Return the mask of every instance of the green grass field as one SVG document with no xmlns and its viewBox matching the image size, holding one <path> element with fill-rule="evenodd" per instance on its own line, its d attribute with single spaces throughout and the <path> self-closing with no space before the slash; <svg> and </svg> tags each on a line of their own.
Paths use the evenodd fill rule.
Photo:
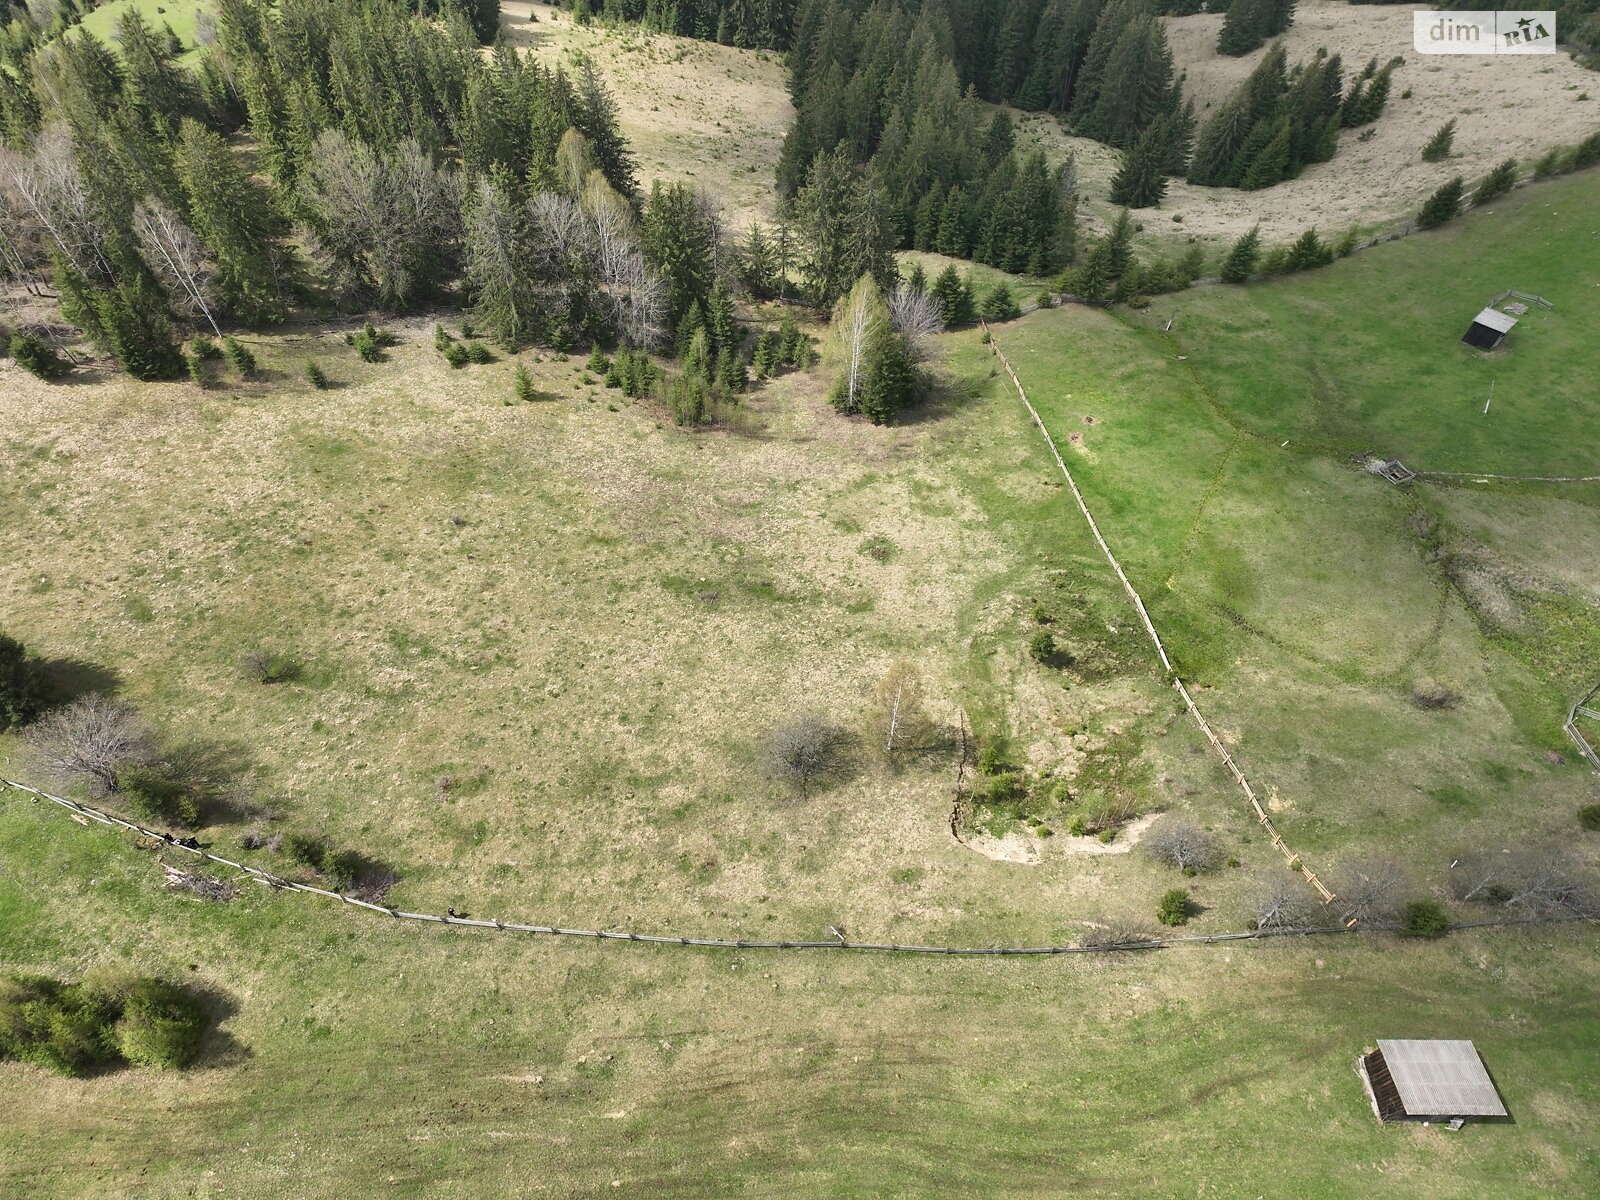
<svg viewBox="0 0 1600 1200">
<path fill-rule="evenodd" d="M 1163 889 L 1192 886 L 1195 932 L 1241 928 L 1253 882 L 1285 869 L 1180 707 L 1014 392 L 975 330 L 948 334 L 942 397 L 896 429 L 845 423 L 826 407 L 820 375 L 792 373 L 750 395 L 737 429 L 690 435 L 589 377 L 580 358 L 524 354 L 543 399 L 511 406 L 512 360 L 452 372 L 418 320 L 380 364 L 362 364 L 332 330 L 253 338 L 266 378 L 207 390 L 103 378 L 54 387 L 7 375 L 0 527 L 4 628 L 44 655 L 94 664 L 167 730 L 239 751 L 252 813 L 210 823 L 200 836 L 231 854 L 244 827 L 316 830 L 398 868 L 402 906 L 562 924 L 733 936 L 820 936 L 834 922 L 855 938 L 973 944 L 1073 941 L 1105 917 L 1150 919 Z M 70 1081 L 0 1065 L 0 1190 L 44 1197 L 409 1195 L 1032 1195 L 1589 1196 L 1600 1190 L 1593 930 L 1460 933 L 1433 944 L 1373 935 L 1041 960 L 943 960 L 689 951 L 546 941 L 401 924 L 254 885 L 223 905 L 167 891 L 148 850 L 10 794 L 0 797 L 0 964 L 67 975 L 107 962 L 186 979 L 212 992 L 221 1021 L 197 1070 Z M 1187 292 L 1172 340 L 1154 332 L 1164 315 L 1046 309 L 996 331 L 1202 705 L 1312 869 L 1330 880 L 1356 854 L 1395 854 L 1435 896 L 1459 850 L 1560 840 L 1596 857 L 1573 812 L 1595 798 L 1595 777 L 1565 761 L 1559 720 L 1600 659 L 1594 562 L 1600 489 L 1385 484 L 1349 462 L 1352 448 L 1501 471 L 1582 459 L 1595 355 L 1571 272 L 1543 248 L 1513 285 L 1556 301 L 1512 334 L 1489 419 L 1453 412 L 1444 394 L 1482 364 L 1453 340 L 1502 273 L 1477 240 L 1490 220 L 1528 241 L 1560 212 L 1575 263 L 1600 182 L 1593 174 L 1525 190 L 1488 216 L 1276 284 Z M 1047 807 L 1051 838 L 995 827 L 1039 861 L 1009 862 L 949 837 L 953 751 L 893 771 L 865 752 L 852 778 L 803 798 L 763 774 L 759 746 L 773 724 L 808 708 L 868 736 L 872 687 L 901 658 L 919 666 L 935 720 L 1008 739 L 1015 759 L 1095 797 L 1188 814 L 1213 829 L 1240 865 L 1187 881 L 1138 853 L 1094 853 Z M 1456 1133 L 1375 1124 L 1352 1063 L 1377 1037 L 1475 1039 L 1514 1117 Z M 302 664 L 294 683 L 252 683 L 239 660 L 264 645 Z M 1042 667 L 1025 650 L 1041 612 L 1073 661 Z M 1399 296 L 1432 315 L 1439 341 L 1394 317 Z M 0 771 L 32 772 L 16 737 L 4 737 Z M 1442 712 L 1412 702 L 1426 684 L 1460 697 Z M 314 392 L 300 377 L 311 356 L 337 386 Z"/>
<path fill-rule="evenodd" d="M 123 13 L 131 8 L 138 11 L 147 23 L 158 30 L 164 25 L 170 26 L 190 53 L 197 47 L 196 36 L 197 21 L 201 14 L 212 11 L 215 6 L 208 0 L 113 0 L 89 13 L 81 22 L 81 28 L 108 45 L 116 46 L 116 29 Z"/>
</svg>

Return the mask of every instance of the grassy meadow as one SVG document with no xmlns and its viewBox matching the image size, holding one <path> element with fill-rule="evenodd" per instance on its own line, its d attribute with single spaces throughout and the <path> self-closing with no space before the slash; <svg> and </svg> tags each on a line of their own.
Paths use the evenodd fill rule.
<svg viewBox="0 0 1600 1200">
<path fill-rule="evenodd" d="M 599 382 L 582 357 L 535 352 L 452 371 L 421 318 L 398 324 L 385 362 L 363 364 L 332 327 L 250 337 L 263 377 L 200 389 L 83 373 L 52 387 L 11 370 L 0 393 L 0 606 L 6 632 L 133 702 L 172 735 L 217 747 L 239 764 L 240 794 L 199 836 L 231 856 L 244 830 L 313 830 L 395 868 L 400 906 L 569 925 L 702 934 L 962 943 L 1071 942 L 1105 918 L 1151 918 L 1166 887 L 1192 887 L 1195 932 L 1242 928 L 1249 887 L 1283 866 L 1177 702 L 1045 449 L 977 330 L 946 334 L 940 396 L 897 428 L 845 421 L 827 407 L 823 372 L 790 372 L 748 394 L 732 427 L 693 434 Z M 42 1197 L 411 1196 L 1016 1195 L 1590 1196 L 1600 1189 L 1593 998 L 1600 971 L 1589 927 L 1467 933 L 1418 944 L 1379 934 L 1032 961 L 722 953 L 551 941 L 402 924 L 253 885 L 213 905 L 165 889 L 153 856 L 122 836 L 0 794 L 0 964 L 67 975 L 107 962 L 190 981 L 209 992 L 220 1021 L 196 1070 L 66 1080 L 0 1065 L 0 1193 Z M 1573 812 L 1596 798 L 1595 777 L 1572 763 L 1558 724 L 1600 662 L 1600 488 L 1382 483 L 1350 460 L 1370 448 L 1427 468 L 1546 474 L 1592 467 L 1595 347 L 1583 306 L 1600 178 L 1591 174 L 1523 190 L 1487 214 L 1287 280 L 1160 299 L 1145 313 L 1044 309 L 996 331 L 1200 702 L 1311 867 L 1328 880 L 1362 853 L 1395 854 L 1435 896 L 1459 850 L 1560 840 L 1595 858 Z M 1352 1065 L 1377 1037 L 1472 1037 L 1513 1115 L 1457 1134 L 1374 1122 Z M 960 724 L 1069 786 L 1024 823 L 987 818 L 960 843 L 948 829 Z M 1130 847 L 1067 833 L 1069 815 L 1107 799 L 1190 816 L 1215 831 L 1238 865 L 1186 880 Z M 771 728 L 808 710 L 860 736 L 847 777 L 803 796 L 767 775 L 761 749 Z M 918 668 L 940 748 L 894 766 L 874 752 L 873 688 L 900 661 Z M 1456 343 L 1472 313 L 1504 286 L 1550 297 L 1487 359 Z M 265 686 L 242 669 L 255 648 L 292 657 L 298 677 Z M 17 737 L 4 736 L 0 772 L 36 778 Z M 1042 622 L 1064 652 L 1048 666 L 1028 656 Z M 540 398 L 512 403 L 519 361 Z M 1441 687 L 1457 703 L 1430 710 L 1413 695 Z M 1492 376 L 1498 398 L 1485 418 L 1475 389 Z M 310 357 L 334 386 L 303 382 Z"/>
</svg>

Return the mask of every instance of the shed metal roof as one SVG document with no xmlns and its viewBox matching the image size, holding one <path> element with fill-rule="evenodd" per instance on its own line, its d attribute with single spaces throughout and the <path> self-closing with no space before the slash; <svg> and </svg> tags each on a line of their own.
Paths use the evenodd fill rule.
<svg viewBox="0 0 1600 1200">
<path fill-rule="evenodd" d="M 1378 1045 L 1408 1116 L 1506 1116 L 1507 1112 L 1472 1042 L 1465 1040 L 1379 1040 Z"/>
<path fill-rule="evenodd" d="M 1485 307 L 1474 319 L 1474 323 L 1484 325 L 1502 334 L 1509 333 L 1518 320 L 1491 307 Z"/>
</svg>

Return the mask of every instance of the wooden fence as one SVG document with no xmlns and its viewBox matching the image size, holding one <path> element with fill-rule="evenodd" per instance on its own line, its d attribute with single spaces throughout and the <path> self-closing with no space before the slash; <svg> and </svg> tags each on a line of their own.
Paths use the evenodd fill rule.
<svg viewBox="0 0 1600 1200">
<path fill-rule="evenodd" d="M 1599 683 L 1570 708 L 1564 729 L 1582 755 L 1596 771 L 1600 773 L 1600 756 L 1577 723 L 1580 716 L 1600 723 L 1600 703 L 1596 702 L 1600 694 Z"/>
<path fill-rule="evenodd" d="M 183 845 L 166 832 L 150 829 L 95 807 L 0 777 L 0 793 L 14 790 L 60 807 L 86 826 L 92 822 L 133 832 L 203 861 L 232 868 L 276 890 L 314 894 L 400 920 L 562 937 L 734 950 L 820 950 L 948 956 L 1042 956 L 1148 950 L 1285 937 L 1394 931 L 1395 925 L 1336 925 L 1152 937 L 1118 943 L 1028 946 L 950 946 L 849 941 L 841 936 L 831 940 L 773 940 L 725 939 L 581 929 L 412 912 L 365 901 L 341 893 L 290 880 L 194 846 Z M 1596 919 L 1582 914 L 1544 917 L 1451 922 L 1451 930 L 1583 922 L 1594 923 Z"/>
<path fill-rule="evenodd" d="M 1097 543 L 1129 597 L 1157 653 L 1167 677 L 1183 700 L 1187 709 L 1246 797 L 1258 822 L 1265 828 L 1273 845 L 1283 854 L 1290 867 L 1300 873 L 1326 904 L 1335 896 L 1286 843 L 1276 829 L 1244 773 L 1203 715 L 1172 663 L 1142 599 L 1108 545 L 1057 445 L 1028 396 L 1016 373 L 987 324 L 980 322 L 991 348 L 1006 371 L 1029 413 L 1033 423 L 1042 435 Z"/>
</svg>

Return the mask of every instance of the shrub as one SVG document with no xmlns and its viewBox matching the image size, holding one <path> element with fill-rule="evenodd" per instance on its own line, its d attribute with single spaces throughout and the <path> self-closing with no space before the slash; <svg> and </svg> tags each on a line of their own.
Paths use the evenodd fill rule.
<svg viewBox="0 0 1600 1200">
<path fill-rule="evenodd" d="M 1600 131 L 1588 136 L 1574 148 L 1564 161 L 1564 169 L 1571 171 L 1584 168 L 1600 162 Z"/>
<path fill-rule="evenodd" d="M 444 347 L 443 356 L 452 368 L 460 369 L 470 362 L 470 355 L 467 347 L 455 342 L 451 342 Z"/>
<path fill-rule="evenodd" d="M 443 354 L 449 346 L 453 344 L 455 340 L 442 324 L 436 324 L 434 331 L 434 342 L 436 350 Z"/>
<path fill-rule="evenodd" d="M 200 356 L 187 352 L 184 356 L 185 366 L 192 383 L 198 388 L 205 389 L 209 387 L 211 382 L 205 361 Z"/>
<path fill-rule="evenodd" d="M 41 380 L 49 381 L 61 378 L 70 372 L 72 366 L 63 359 L 42 339 L 31 332 L 17 331 L 10 340 L 9 353 L 17 364 Z"/>
<path fill-rule="evenodd" d="M 1448 931 L 1450 923 L 1447 912 L 1439 902 L 1428 898 L 1407 903 L 1400 913 L 1400 935 L 1408 937 L 1438 937 Z"/>
<path fill-rule="evenodd" d="M 1157 919 L 1162 925 L 1171 927 L 1180 926 L 1187 922 L 1190 912 L 1190 894 L 1186 888 L 1173 888 L 1163 894 L 1157 909 Z"/>
<path fill-rule="evenodd" d="M 1004 738 L 992 737 L 984 740 L 978 755 L 977 764 L 979 772 L 985 775 L 996 775 L 1012 769 L 1009 757 L 1009 749 Z"/>
<path fill-rule="evenodd" d="M 515 374 L 514 385 L 515 396 L 518 401 L 524 403 L 530 403 L 536 399 L 537 393 L 532 376 L 524 365 L 519 363 Z"/>
<path fill-rule="evenodd" d="M 591 350 L 586 363 L 587 369 L 597 375 L 604 375 L 611 368 L 611 362 L 603 352 L 597 343 L 591 343 Z"/>
<path fill-rule="evenodd" d="M 228 364 L 242 377 L 248 379 L 255 376 L 257 369 L 257 361 L 252 351 L 237 339 L 230 337 L 225 337 L 222 344 L 222 353 Z"/>
<path fill-rule="evenodd" d="M 327 388 L 329 381 L 325 371 L 313 360 L 306 360 L 304 372 L 307 382 L 317 390 L 323 390 Z"/>
<path fill-rule="evenodd" d="M 989 804 L 999 806 L 1009 805 L 1026 798 L 1027 790 L 1025 778 L 1021 773 L 1013 771 L 1004 771 L 986 776 L 982 789 L 982 797 Z"/>
<path fill-rule="evenodd" d="M 1578 811 L 1578 818 L 1580 826 L 1587 831 L 1600 832 L 1600 804 L 1592 804 L 1581 807 Z"/>
<path fill-rule="evenodd" d="M 1048 630 L 1038 630 L 1029 641 L 1029 653 L 1034 660 L 1042 664 L 1050 664 L 1056 652 L 1055 640 L 1052 633 Z"/>
<path fill-rule="evenodd" d="M 369 320 L 364 323 L 362 329 L 346 336 L 347 344 L 353 347 L 362 360 L 371 363 L 382 362 L 384 347 L 393 344 L 394 338 L 385 332 L 381 331 Z"/>
<path fill-rule="evenodd" d="M 0 633 L 0 733 L 13 726 L 21 726 L 33 720 L 43 711 L 46 701 L 46 680 L 40 665 L 27 651 L 21 642 Z"/>
<path fill-rule="evenodd" d="M 194 1061 L 210 1020 L 200 1003 L 181 987 L 153 978 L 89 978 L 74 984 L 38 976 L 0 977 L 0 1058 L 31 1063 L 72 1078 L 123 1062 L 162 1068 L 182 1067 Z"/>
<path fill-rule="evenodd" d="M 466 357 L 471 363 L 481 365 L 496 362 L 494 355 L 487 345 L 480 341 L 474 341 L 467 344 L 466 349 Z"/>
<path fill-rule="evenodd" d="M 327 848 L 323 840 L 313 835 L 302 833 L 288 833 L 283 838 L 282 851 L 293 863 L 321 873 L 328 856 Z"/>
<path fill-rule="evenodd" d="M 218 361 L 223 357 L 223 352 L 211 338 L 202 334 L 196 334 L 189 341 L 189 353 L 205 362 Z"/>
<path fill-rule="evenodd" d="M 210 1022 L 205 1009 L 196 998 L 176 986 L 151 977 L 134 982 L 123 1003 L 122 1014 L 113 1031 L 114 1042 L 122 1057 L 132 1064 L 160 1069 L 177 1069 L 189 1065 L 198 1057 L 200 1046 Z"/>
<path fill-rule="evenodd" d="M 299 675 L 299 665 L 290 655 L 264 649 L 255 649 L 244 655 L 243 668 L 247 678 L 257 683 L 272 684 L 292 681 Z"/>
<path fill-rule="evenodd" d="M 1345 233 L 1337 244 L 1334 252 L 1336 257 L 1341 258 L 1347 257 L 1354 253 L 1359 241 L 1359 234 L 1357 230 L 1352 228 Z"/>
<path fill-rule="evenodd" d="M 1544 179 L 1559 174 L 1563 168 L 1564 152 L 1560 147 L 1555 147 L 1544 153 L 1534 164 L 1534 178 Z"/>
<path fill-rule="evenodd" d="M 1081 837 L 1089 834 L 1089 824 L 1088 819 L 1083 813 L 1076 813 L 1070 819 L 1067 826 L 1067 832 L 1072 836 Z"/>
<path fill-rule="evenodd" d="M 127 765 L 116 773 L 117 789 L 127 807 L 137 815 L 192 827 L 199 823 L 199 802 L 188 781 L 167 762 Z"/>
<path fill-rule="evenodd" d="M 321 871 L 332 890 L 343 892 L 354 886 L 365 872 L 365 863 L 361 855 L 352 850 L 342 850 L 324 855 Z"/>
</svg>

